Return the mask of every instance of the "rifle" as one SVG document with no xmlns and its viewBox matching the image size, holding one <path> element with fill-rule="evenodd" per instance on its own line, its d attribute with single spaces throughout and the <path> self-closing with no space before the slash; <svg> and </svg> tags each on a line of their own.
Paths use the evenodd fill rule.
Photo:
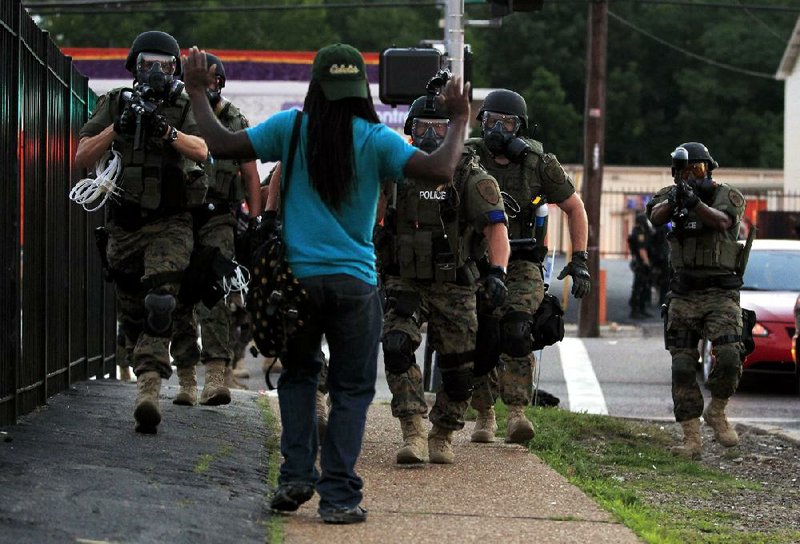
<svg viewBox="0 0 800 544">
<path fill-rule="evenodd" d="M 122 98 L 137 115 L 136 124 L 136 129 L 134 137 L 134 149 L 137 150 L 141 149 L 142 129 L 143 129 L 142 122 L 144 116 L 154 114 L 158 107 L 158 103 L 154 97 L 154 91 L 149 85 L 141 84 L 134 88 L 133 91 L 123 91 Z"/>
<path fill-rule="evenodd" d="M 684 169 L 688 166 L 688 151 L 683 147 L 678 147 L 671 153 L 672 161 L 672 173 L 674 181 L 676 187 L 674 192 L 675 202 L 672 215 L 672 219 L 677 235 L 682 235 L 684 226 L 689 213 L 685 204 L 686 196 L 689 191 L 689 189 L 681 174 Z"/>
</svg>

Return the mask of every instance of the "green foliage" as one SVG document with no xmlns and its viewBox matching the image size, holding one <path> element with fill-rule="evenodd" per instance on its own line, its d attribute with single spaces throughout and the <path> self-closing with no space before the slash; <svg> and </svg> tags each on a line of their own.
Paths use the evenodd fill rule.
<svg viewBox="0 0 800 544">
<path fill-rule="evenodd" d="M 683 141 L 698 140 L 705 143 L 723 167 L 782 167 L 783 82 L 772 79 L 793 30 L 795 18 L 785 12 L 637 2 L 611 2 L 610 7 L 607 60 L 606 163 L 668 166 L 668 153 Z M 391 46 L 413 46 L 425 39 L 442 39 L 439 8 L 414 5 L 410 0 L 409 7 L 197 12 L 191 11 L 129 14 L 101 11 L 94 15 L 60 13 L 44 17 L 42 22 L 60 46 L 128 47 L 139 31 L 158 29 L 172 33 L 183 47 L 196 44 L 210 50 L 228 48 L 243 49 L 314 50 L 333 41 L 345 41 L 364 51 L 378 51 Z M 582 162 L 588 3 L 547 1 L 542 12 L 516 13 L 504 18 L 502 26 L 496 29 L 466 28 L 466 41 L 472 45 L 475 58 L 473 86 L 517 90 L 528 100 L 531 122 L 540 125 L 536 137 L 563 162 Z M 468 4 L 466 19 L 488 18 L 487 4 Z M 333 4 L 336 0 L 272 0 L 266 5 Z M 254 5 L 253 0 L 208 0 L 207 6 Z M 786 5 L 786 0 L 753 0 L 757 4 Z M 742 71 L 766 74 L 762 78 Z"/>
</svg>

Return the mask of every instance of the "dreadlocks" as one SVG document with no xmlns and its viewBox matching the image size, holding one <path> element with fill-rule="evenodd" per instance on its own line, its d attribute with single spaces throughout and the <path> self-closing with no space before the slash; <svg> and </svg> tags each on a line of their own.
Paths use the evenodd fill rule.
<svg viewBox="0 0 800 544">
<path fill-rule="evenodd" d="M 304 104 L 304 111 L 308 116 L 308 130 L 307 157 L 310 182 L 325 204 L 338 211 L 348 197 L 353 187 L 355 178 L 353 168 L 353 133 L 352 122 L 354 116 L 360 117 L 372 123 L 380 123 L 369 93 L 366 99 L 352 97 L 334 101 L 327 100 L 318 82 L 312 79 Z"/>
</svg>

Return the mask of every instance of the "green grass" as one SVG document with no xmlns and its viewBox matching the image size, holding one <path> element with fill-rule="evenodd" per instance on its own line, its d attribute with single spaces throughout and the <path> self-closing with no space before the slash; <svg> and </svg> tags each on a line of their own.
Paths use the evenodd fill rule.
<svg viewBox="0 0 800 544">
<path fill-rule="evenodd" d="M 258 399 L 257 403 L 261 411 L 263 422 L 268 431 L 265 445 L 267 450 L 267 485 L 268 489 L 275 489 L 277 486 L 280 464 L 280 434 L 278 428 L 278 420 L 270 405 L 269 400 L 265 395 Z M 266 542 L 272 544 L 281 544 L 284 540 L 284 521 L 282 517 L 278 515 L 271 515 L 269 519 L 266 523 Z"/>
<path fill-rule="evenodd" d="M 530 450 L 610 512 L 646 542 L 660 544 L 708 543 L 719 544 L 753 543 L 784 544 L 800 541 L 800 533 L 787 531 L 766 533 L 742 531 L 736 522 L 737 514 L 708 508 L 688 508 L 692 498 L 700 499 L 739 493 L 743 490 L 758 488 L 758 484 L 742 481 L 728 474 L 708 468 L 699 463 L 674 456 L 668 450 L 674 439 L 662 425 L 581 413 L 575 413 L 553 408 L 530 407 L 527 412 L 536 429 L 536 435 L 529 445 Z M 506 408 L 499 401 L 496 408 L 500 436 L 505 434 Z M 474 420 L 475 412 L 471 409 L 466 416 Z"/>
<path fill-rule="evenodd" d="M 201 454 L 193 469 L 195 473 L 204 473 L 208 471 L 211 465 L 215 460 L 228 455 L 232 452 L 232 446 L 226 445 L 221 448 L 216 454 Z"/>
</svg>

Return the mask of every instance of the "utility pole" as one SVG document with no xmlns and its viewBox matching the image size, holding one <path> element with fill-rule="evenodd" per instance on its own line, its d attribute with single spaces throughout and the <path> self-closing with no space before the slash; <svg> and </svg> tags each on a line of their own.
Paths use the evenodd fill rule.
<svg viewBox="0 0 800 544">
<path fill-rule="evenodd" d="M 450 61 L 450 68 L 452 75 L 460 78 L 463 84 L 464 70 L 464 23 L 463 19 L 465 10 L 464 5 L 464 0 L 445 0 L 444 37 L 444 44 L 447 57 Z"/>
<path fill-rule="evenodd" d="M 606 76 L 607 58 L 608 0 L 592 0 L 589 6 L 587 52 L 587 73 L 586 96 L 584 116 L 584 157 L 583 180 L 581 194 L 588 216 L 588 251 L 589 255 L 588 266 L 593 285 L 590 293 L 582 299 L 579 314 L 578 337 L 599 337 L 599 305 L 600 269 L 599 240 L 605 134 Z"/>
</svg>

